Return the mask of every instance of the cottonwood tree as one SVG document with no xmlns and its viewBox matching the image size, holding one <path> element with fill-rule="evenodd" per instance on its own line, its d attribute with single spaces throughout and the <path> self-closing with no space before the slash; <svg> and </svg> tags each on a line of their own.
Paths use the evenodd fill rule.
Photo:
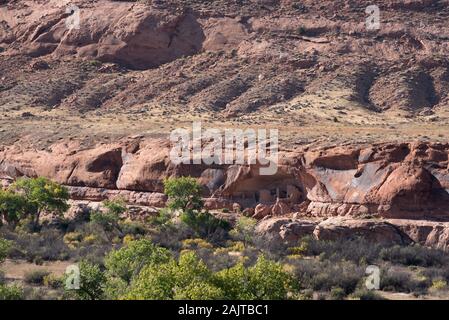
<svg viewBox="0 0 449 320">
<path fill-rule="evenodd" d="M 10 190 L 0 190 L 0 225 L 4 221 L 8 224 L 14 226 L 16 225 L 18 221 L 26 215 L 28 208 L 28 203 L 26 198 L 21 194 L 15 193 Z"/>
<path fill-rule="evenodd" d="M 56 214 L 61 214 L 68 210 L 69 206 L 66 201 L 69 199 L 69 193 L 67 188 L 56 183 L 46 178 L 41 177 L 37 178 L 20 178 L 11 186 L 10 190 L 14 191 L 22 195 L 26 199 L 27 205 L 27 215 L 31 215 L 33 227 L 36 230 L 39 226 L 39 220 L 42 213 L 45 212 Z"/>
</svg>

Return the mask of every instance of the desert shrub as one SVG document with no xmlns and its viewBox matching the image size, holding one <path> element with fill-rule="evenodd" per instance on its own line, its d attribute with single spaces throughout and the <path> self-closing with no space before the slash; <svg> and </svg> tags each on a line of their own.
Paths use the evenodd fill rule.
<svg viewBox="0 0 449 320">
<path fill-rule="evenodd" d="M 68 296 L 81 300 L 98 300 L 104 298 L 104 291 L 106 284 L 107 280 L 105 274 L 101 270 L 99 266 L 83 260 L 79 264 L 80 279 L 79 280 L 79 289 L 66 289 Z"/>
<path fill-rule="evenodd" d="M 119 226 L 122 233 L 126 235 L 145 235 L 147 231 L 147 229 L 142 223 L 133 221 L 122 221 L 124 222 L 119 222 Z"/>
<path fill-rule="evenodd" d="M 114 232 L 108 231 L 100 224 L 90 221 L 91 222 L 81 224 L 77 226 L 74 232 L 80 233 L 81 235 L 86 236 L 91 235 L 95 235 L 96 239 L 95 243 L 98 244 L 110 244 L 111 242 L 112 237 L 113 237 L 119 234 L 118 230 L 114 230 Z"/>
<path fill-rule="evenodd" d="M 241 262 L 231 268 L 220 271 L 215 276 L 217 285 L 222 289 L 225 295 L 226 299 L 235 300 L 278 300 L 287 299 L 289 293 L 296 290 L 295 282 L 290 274 L 283 270 L 282 265 L 273 261 L 267 260 L 264 256 L 260 256 L 254 266 L 247 268 Z"/>
<path fill-rule="evenodd" d="M 438 267 L 431 267 L 425 268 L 421 270 L 420 271 L 421 276 L 427 279 L 443 279 L 447 282 L 449 282 L 449 265 L 444 265 L 446 266 Z"/>
<path fill-rule="evenodd" d="M 330 295 L 331 299 L 336 300 L 343 300 L 346 296 L 347 295 L 344 289 L 339 287 L 333 287 L 330 292 Z"/>
<path fill-rule="evenodd" d="M 343 289 L 346 295 L 353 293 L 359 283 L 364 277 L 365 273 L 365 269 L 349 261 L 342 261 L 337 263 L 327 260 L 323 261 L 317 260 L 303 260 L 297 260 L 289 261 L 289 263 L 292 267 L 295 275 L 303 289 L 312 289 L 316 291 L 329 291 L 336 287 Z"/>
<path fill-rule="evenodd" d="M 432 290 L 438 291 L 443 290 L 447 288 L 447 282 L 445 280 L 439 279 L 437 280 L 433 280 L 432 284 L 430 288 Z"/>
<path fill-rule="evenodd" d="M 221 230 L 230 230 L 230 224 L 226 221 L 217 218 L 208 212 L 199 212 L 188 210 L 181 214 L 181 221 L 191 228 L 198 236 L 203 237 L 208 237 L 213 235 Z"/>
<path fill-rule="evenodd" d="M 57 289 L 62 288 L 63 284 L 63 279 L 53 274 L 49 274 L 43 277 L 43 284 L 47 287 L 54 289 Z"/>
<path fill-rule="evenodd" d="M 411 293 L 425 293 L 427 289 L 428 284 L 424 281 L 419 280 L 414 278 L 410 272 L 399 270 L 392 268 L 387 269 L 383 269 L 381 273 L 380 282 L 380 289 L 386 291 L 400 292 Z"/>
<path fill-rule="evenodd" d="M 182 245 L 184 249 L 200 249 L 198 248 L 207 249 L 213 249 L 213 245 L 205 240 L 200 238 L 198 239 L 186 239 L 182 241 Z"/>
<path fill-rule="evenodd" d="M 0 300 L 22 300 L 24 297 L 23 289 L 21 286 L 13 284 L 14 285 L 0 285 Z"/>
<path fill-rule="evenodd" d="M 107 231 L 111 231 L 118 227 L 119 226 L 118 221 L 119 223 L 119 216 L 113 213 L 107 212 L 106 212 L 95 211 L 90 214 L 90 221 L 95 224 L 97 224 L 103 228 Z"/>
<path fill-rule="evenodd" d="M 124 236 L 122 242 L 125 245 L 127 245 L 133 241 L 135 241 L 136 240 L 134 236 L 129 234 L 128 234 Z"/>
<path fill-rule="evenodd" d="M 81 246 L 71 253 L 72 258 L 75 260 L 84 260 L 91 263 L 96 265 L 103 266 L 104 264 L 104 259 L 106 255 L 110 252 L 114 245 L 110 243 L 108 244 L 96 244 L 91 245 L 87 246 Z"/>
<path fill-rule="evenodd" d="M 182 247 L 182 240 L 190 238 L 195 237 L 194 233 L 188 226 L 183 223 L 176 223 L 166 229 L 161 230 L 157 230 L 153 229 L 149 230 L 149 236 L 153 242 L 158 244 L 163 247 L 176 251 L 180 250 Z"/>
<path fill-rule="evenodd" d="M 11 241 L 8 241 L 0 238 L 0 263 L 2 263 L 8 255 L 9 252 L 12 246 Z"/>
<path fill-rule="evenodd" d="M 385 300 L 385 298 L 384 298 L 375 291 L 362 288 L 358 288 L 351 296 L 351 298 L 361 300 Z"/>
<path fill-rule="evenodd" d="M 35 285 L 42 285 L 44 282 L 44 278 L 51 274 L 50 273 L 50 272 L 46 270 L 36 270 L 28 272 L 24 275 L 24 279 L 25 283 Z"/>
<path fill-rule="evenodd" d="M 173 226 L 172 222 L 173 216 L 172 211 L 168 208 L 164 208 L 160 210 L 159 210 L 157 214 L 158 215 L 152 216 L 147 218 L 147 222 L 151 225 L 161 229 Z"/>
<path fill-rule="evenodd" d="M 378 259 L 379 253 L 384 246 L 380 244 L 369 242 L 362 239 L 329 241 L 317 240 L 310 237 L 305 237 L 300 242 L 299 246 L 303 248 L 302 254 L 309 256 L 321 256 L 321 258 L 334 261 L 343 260 L 352 261 L 356 263 L 373 263 Z"/>
<path fill-rule="evenodd" d="M 25 286 L 23 289 L 23 299 L 26 300 L 47 300 L 51 298 L 48 295 L 48 289 L 46 288 L 39 287 Z"/>
<path fill-rule="evenodd" d="M 90 221 L 94 224 L 101 226 L 105 231 L 110 232 L 114 230 L 120 230 L 120 225 L 119 223 L 121 215 L 127 210 L 125 201 L 121 199 L 117 199 L 113 200 L 107 200 L 102 203 L 105 208 L 105 212 L 97 211 L 91 212 L 90 217 Z"/>
<path fill-rule="evenodd" d="M 116 199 L 112 200 L 106 200 L 103 202 L 103 206 L 106 208 L 108 213 L 112 215 L 114 215 L 120 217 L 120 215 L 124 213 L 127 210 L 125 201 L 122 199 Z"/>
<path fill-rule="evenodd" d="M 108 271 L 108 274 L 114 277 L 117 277 L 128 283 L 130 282 L 133 277 L 137 275 L 144 266 L 149 265 L 155 265 L 168 262 L 171 256 L 169 250 L 154 245 L 150 240 L 142 239 L 144 240 L 132 241 L 126 246 L 120 249 L 111 251 L 105 259 L 105 265 Z"/>
<path fill-rule="evenodd" d="M 94 234 L 89 234 L 91 235 L 84 236 L 82 240 L 82 243 L 86 245 L 91 245 L 95 243 L 97 241 L 98 237 Z"/>
<path fill-rule="evenodd" d="M 10 258 L 25 259 L 30 262 L 43 261 L 47 261 L 66 260 L 70 258 L 71 252 L 67 245 L 64 243 L 62 234 L 59 230 L 43 228 L 40 233 L 31 234 L 22 232 L 13 232 L 3 229 L 2 232 L 3 236 L 14 243 L 9 254 Z"/>
<path fill-rule="evenodd" d="M 232 237 L 243 242 L 245 246 L 249 243 L 251 243 L 255 235 L 255 229 L 257 222 L 258 221 L 252 218 L 241 216 L 237 221 L 233 229 L 230 233 Z"/>
<path fill-rule="evenodd" d="M 400 264 L 408 266 L 420 266 L 424 267 L 441 266 L 446 265 L 449 261 L 447 254 L 442 250 L 426 248 L 418 245 L 410 246 L 401 246 L 397 245 L 392 247 L 382 249 L 380 253 L 380 258 L 386 261 L 396 264 Z"/>
<path fill-rule="evenodd" d="M 71 233 L 66 233 L 63 238 L 64 243 L 70 245 L 77 245 L 82 241 L 83 237 L 83 236 L 81 233 L 77 232 L 69 232 Z"/>
</svg>

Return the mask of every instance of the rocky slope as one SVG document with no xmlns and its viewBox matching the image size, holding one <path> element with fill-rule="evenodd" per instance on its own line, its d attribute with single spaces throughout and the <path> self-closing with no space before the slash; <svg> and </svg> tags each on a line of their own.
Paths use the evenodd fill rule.
<svg viewBox="0 0 449 320">
<path fill-rule="evenodd" d="M 449 29 L 447 23 L 449 8 L 447 1 L 378 1 L 382 16 L 380 31 L 367 31 L 365 8 L 372 3 L 368 1 L 345 1 L 336 5 L 334 1 L 245 0 L 237 1 L 133 1 L 87 0 L 70 2 L 80 8 L 79 28 L 67 29 L 67 20 L 72 13 L 65 2 L 58 1 L 14 0 L 0 6 L 0 46 L 3 52 L 0 64 L 0 102 L 4 110 L 21 106 L 61 108 L 86 112 L 90 110 L 162 108 L 167 112 L 179 113 L 186 108 L 192 112 L 209 112 L 224 117 L 253 114 L 257 111 L 284 113 L 286 117 L 326 120 L 336 117 L 345 122 L 356 123 L 362 121 L 380 123 L 386 119 L 396 120 L 400 117 L 447 119 L 449 73 L 448 52 Z M 117 64 L 120 68 L 79 68 L 79 63 L 69 63 L 79 60 Z M 24 74 L 22 68 L 31 63 L 33 67 Z M 280 104 L 283 108 L 269 109 Z"/>
</svg>

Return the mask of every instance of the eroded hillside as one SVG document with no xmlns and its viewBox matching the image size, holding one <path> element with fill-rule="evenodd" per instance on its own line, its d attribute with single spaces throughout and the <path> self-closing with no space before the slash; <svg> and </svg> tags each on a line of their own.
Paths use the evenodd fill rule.
<svg viewBox="0 0 449 320">
<path fill-rule="evenodd" d="M 20 1 L 8 1 L 0 7 L 0 75 L 1 135 L 4 141 L 12 141 L 27 134 L 34 136 L 36 124 L 42 126 L 40 141 L 63 137 L 94 138 L 135 133 L 164 134 L 179 126 L 187 125 L 194 119 L 213 124 L 274 126 L 286 131 L 282 139 L 294 143 L 298 138 L 337 141 L 336 136 L 349 140 L 378 141 L 417 138 L 447 141 L 449 69 L 448 54 L 449 48 L 448 1 L 380 1 L 381 24 L 379 30 L 367 31 L 365 10 L 370 1 L 267 1 L 70 1 Z M 79 9 L 79 28 L 68 29 L 67 22 L 75 13 L 66 9 L 75 4 Z"/>
</svg>

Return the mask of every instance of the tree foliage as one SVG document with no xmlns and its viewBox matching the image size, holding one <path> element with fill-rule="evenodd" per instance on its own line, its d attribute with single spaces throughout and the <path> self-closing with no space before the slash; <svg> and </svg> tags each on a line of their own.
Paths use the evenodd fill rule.
<svg viewBox="0 0 449 320">
<path fill-rule="evenodd" d="M 155 245 L 149 240 L 144 239 L 129 242 L 126 246 L 120 249 L 111 251 L 105 259 L 105 265 L 110 276 L 119 278 L 128 283 L 130 282 L 132 278 L 138 274 L 142 268 L 148 265 L 156 265 L 168 262 L 171 256 L 168 250 Z"/>
<path fill-rule="evenodd" d="M 213 274 L 201 260 L 199 260 L 193 252 L 182 253 L 178 261 L 172 258 L 169 262 L 159 265 L 149 265 L 143 269 L 133 283 L 130 291 L 125 297 L 126 299 L 165 300 L 194 298 L 204 300 L 221 298 L 222 294 L 221 290 L 213 285 L 211 281 Z"/>
<path fill-rule="evenodd" d="M 104 298 L 104 291 L 106 284 L 107 279 L 105 273 L 101 270 L 99 266 L 83 260 L 78 264 L 80 275 L 79 283 L 80 285 L 79 289 L 66 289 L 68 294 L 73 297 L 80 300 L 98 300 Z"/>
<path fill-rule="evenodd" d="M 46 178 L 40 177 L 38 178 L 20 178 L 11 186 L 11 190 L 19 193 L 26 199 L 27 207 L 27 214 L 32 216 L 34 228 L 38 226 L 41 213 L 45 211 L 46 212 L 57 214 L 61 214 L 69 209 L 67 202 L 69 196 L 68 189 Z"/>
<path fill-rule="evenodd" d="M 174 210 L 180 210 L 184 212 L 189 209 L 192 210 L 201 210 L 203 205 L 201 197 L 201 187 L 195 179 L 191 177 L 179 177 L 177 178 L 171 178 L 164 180 L 164 192 L 169 198 L 168 207 Z"/>
<path fill-rule="evenodd" d="M 204 237 L 209 235 L 220 229 L 228 230 L 231 226 L 225 220 L 218 219 L 208 212 L 206 211 L 202 211 L 203 205 L 201 197 L 201 187 L 195 179 L 190 177 L 181 177 L 177 178 L 172 178 L 164 180 L 165 192 L 169 197 L 168 207 L 173 210 L 181 210 L 181 221 L 187 225 L 199 236 Z"/>
<path fill-rule="evenodd" d="M 246 268 L 241 262 L 231 268 L 223 270 L 217 273 L 216 277 L 216 281 L 219 287 L 223 288 L 227 299 L 236 300 L 280 300 L 288 298 L 288 293 L 296 289 L 294 283 L 293 278 L 288 272 L 284 271 L 281 264 L 267 259 L 261 255 L 254 266 Z"/>
<path fill-rule="evenodd" d="M 15 193 L 10 190 L 0 190 L 0 225 L 2 219 L 11 225 L 15 225 L 18 221 L 26 215 L 28 207 L 27 199 L 23 195 Z"/>
<path fill-rule="evenodd" d="M 248 268 L 240 263 L 231 268 L 214 273 L 191 251 L 181 254 L 178 261 L 172 259 L 167 263 L 159 265 L 150 265 L 144 268 L 132 283 L 130 291 L 123 297 L 127 299 L 151 299 L 175 300 L 188 299 L 200 300 L 215 299 L 247 300 L 262 299 L 269 300 L 288 299 L 290 293 L 296 290 L 292 276 L 282 269 L 281 264 L 268 260 L 262 256 L 258 260 L 254 266 Z"/>
</svg>

